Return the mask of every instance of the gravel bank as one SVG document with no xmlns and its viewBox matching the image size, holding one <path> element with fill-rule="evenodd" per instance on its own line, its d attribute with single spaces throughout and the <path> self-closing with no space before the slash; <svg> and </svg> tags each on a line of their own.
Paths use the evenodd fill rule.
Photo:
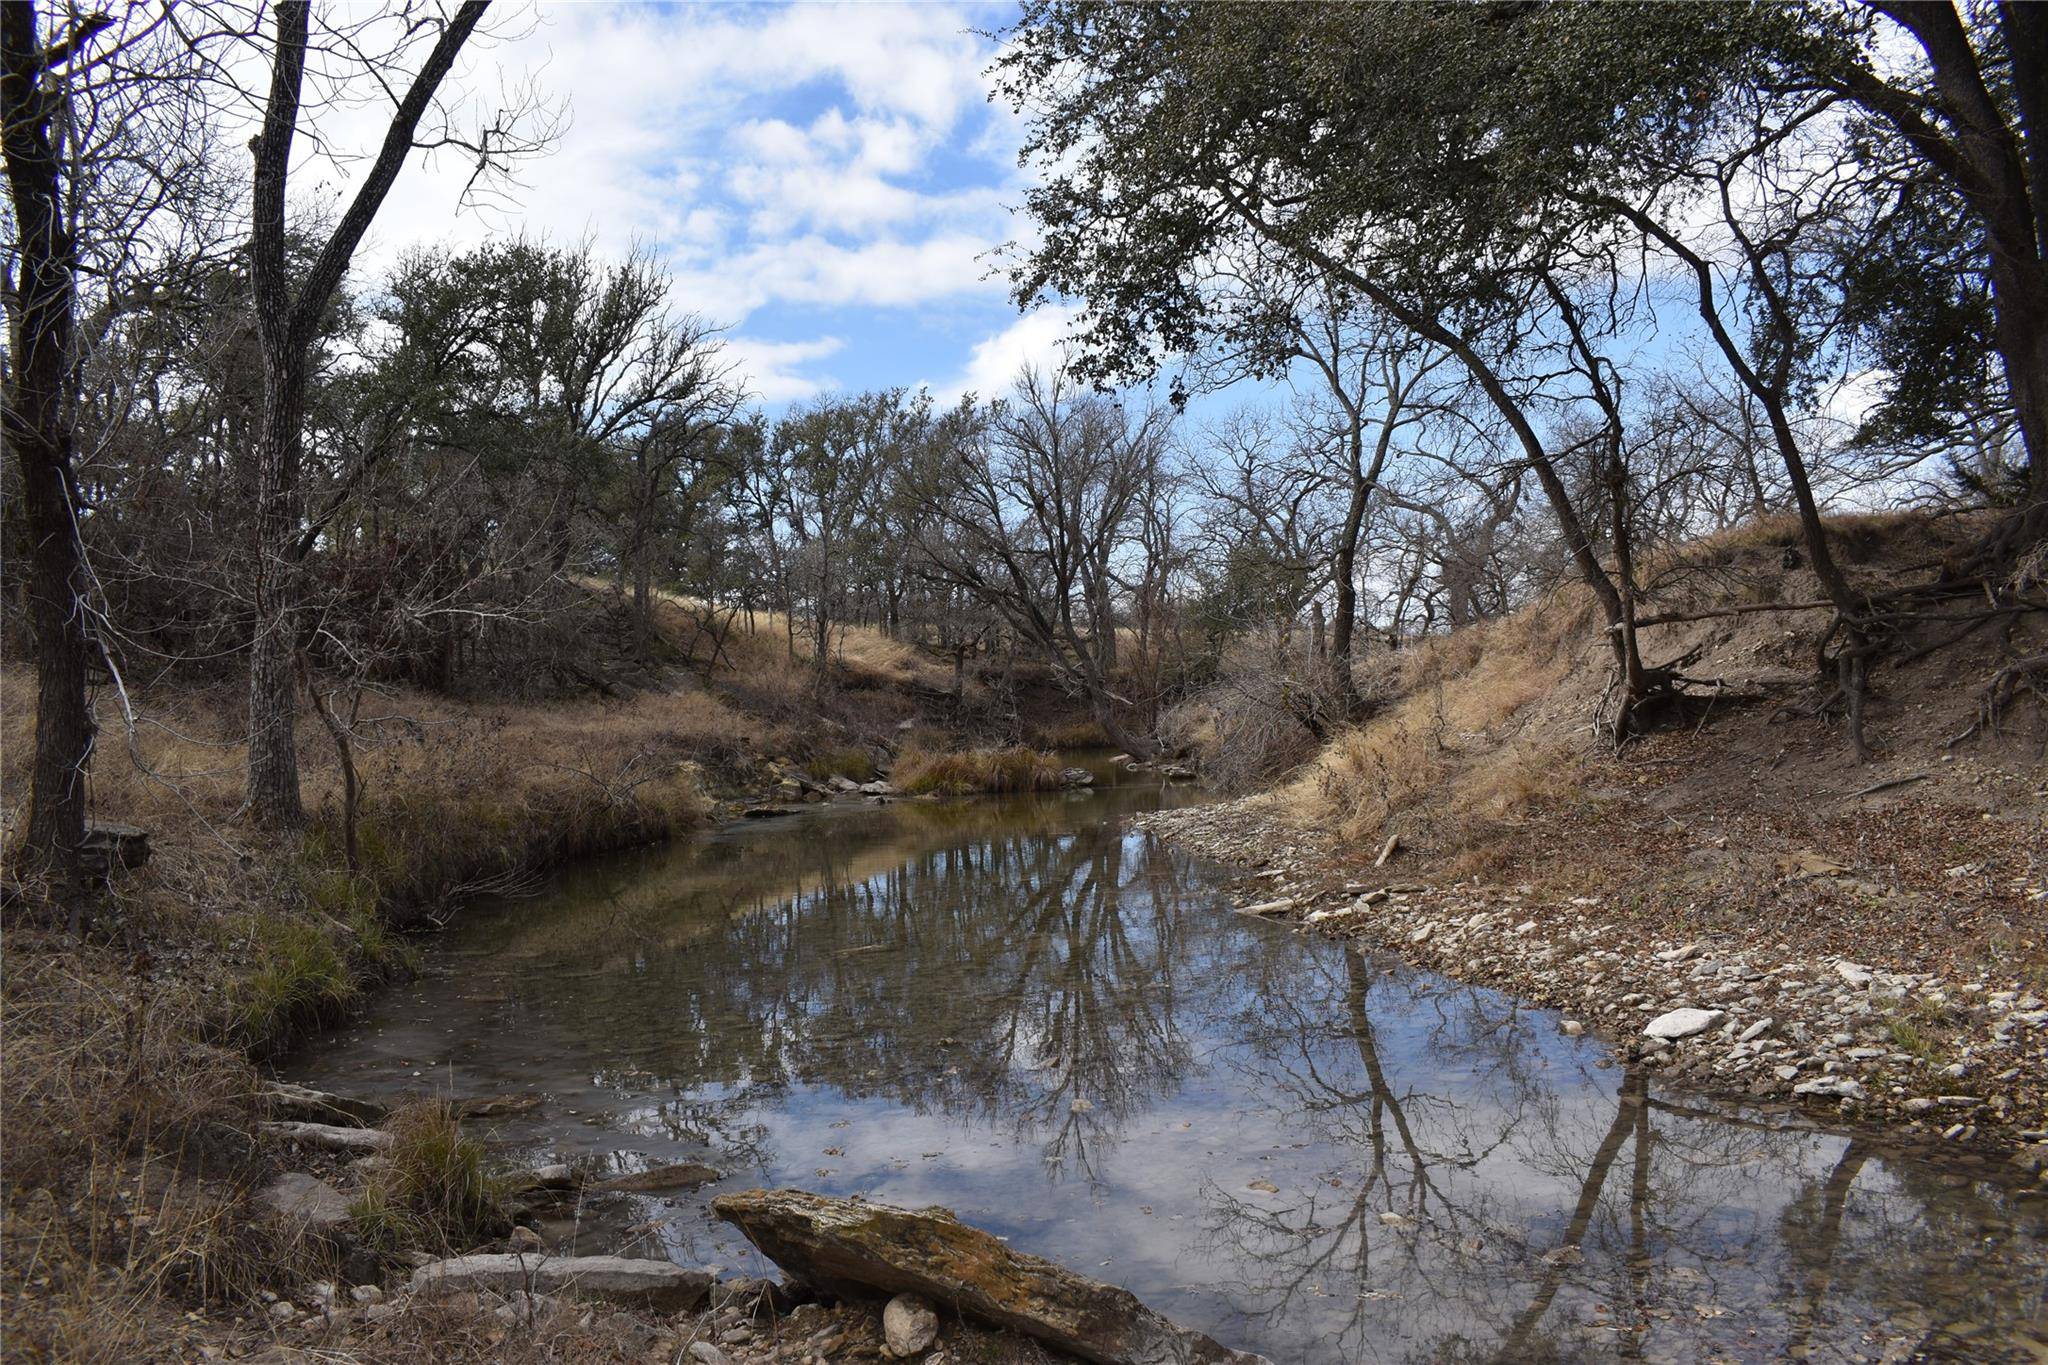
<svg viewBox="0 0 2048 1365">
<path fill-rule="evenodd" d="M 1796 1103 L 1834 1121 L 1876 1122 L 1922 1138 L 2015 1150 L 2012 1158 L 2048 1187 L 2048 1001 L 2025 981 L 1926 973 L 1887 959 L 1882 937 L 1840 941 L 1832 952 L 1775 938 L 1769 930 L 1696 939 L 1663 933 L 1654 916 L 1593 895 L 1551 900 L 1527 886 L 1421 885 L 1393 873 L 1348 871 L 1330 838 L 1287 822 L 1256 798 L 1144 815 L 1136 824 L 1191 852 L 1247 870 L 1234 890 L 1239 909 L 1354 943 L 1362 951 L 1384 951 L 1463 981 L 1493 986 L 1562 1012 L 1561 1029 L 1602 1035 L 1628 1058 L 1707 1092 Z"/>
</svg>

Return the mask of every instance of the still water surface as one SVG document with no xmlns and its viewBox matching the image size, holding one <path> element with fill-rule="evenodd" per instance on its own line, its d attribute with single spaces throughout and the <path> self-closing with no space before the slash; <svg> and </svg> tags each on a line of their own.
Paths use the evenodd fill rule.
<svg viewBox="0 0 2048 1365">
<path fill-rule="evenodd" d="M 1125 1286 L 1176 1319 L 1279 1361 L 2048 1359 L 2048 1213 L 1989 1164 L 1936 1163 L 1776 1113 L 1707 1103 L 1623 1069 L 1596 1040 L 1563 1038 L 1551 1013 L 1227 911 L 1222 872 L 1126 828 L 1129 814 L 1187 794 L 1127 784 L 1053 798 L 821 808 L 575 869 L 536 898 L 469 911 L 433 948 L 428 973 L 298 1059 L 294 1078 L 359 1094 L 544 1092 L 545 1108 L 488 1130 L 513 1156 L 574 1161 L 608 1174 L 688 1160 L 716 1165 L 727 1178 L 692 1195 L 615 1197 L 551 1232 L 583 1251 L 626 1249 L 737 1270 L 766 1268 L 705 1206 L 720 1189 L 782 1184 L 908 1206 L 942 1204 L 1024 1248 Z"/>
</svg>

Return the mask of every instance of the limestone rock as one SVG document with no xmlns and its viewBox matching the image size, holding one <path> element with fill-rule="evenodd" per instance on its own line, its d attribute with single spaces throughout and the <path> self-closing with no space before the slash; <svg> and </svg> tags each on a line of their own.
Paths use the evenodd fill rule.
<svg viewBox="0 0 2048 1365">
<path fill-rule="evenodd" d="M 713 1200 L 713 1209 L 792 1275 L 827 1292 L 851 1295 L 916 1294 L 993 1325 L 1027 1335 L 1096 1365 L 1267 1365 L 1262 1357 L 1231 1350 L 1152 1311 L 1128 1291 L 1085 1278 L 1042 1258 L 1014 1251 L 992 1235 L 961 1223 L 946 1209 L 908 1210 L 786 1189 L 736 1192 Z"/>
<path fill-rule="evenodd" d="M 693 1308 L 705 1298 L 712 1282 L 711 1274 L 678 1266 L 669 1261 L 607 1256 L 544 1256 L 505 1253 L 470 1255 L 432 1262 L 415 1270 L 410 1281 L 413 1292 L 431 1298 L 467 1291 L 556 1293 L 571 1292 L 587 1297 L 670 1312 Z"/>
<path fill-rule="evenodd" d="M 886 1304 L 883 1315 L 885 1340 L 891 1352 L 900 1357 L 913 1357 L 929 1349 L 936 1340 L 939 1324 L 937 1316 L 930 1305 L 915 1295 L 899 1293 Z"/>
<path fill-rule="evenodd" d="M 293 1172 L 280 1175 L 258 1194 L 259 1201 L 278 1218 L 293 1226 L 320 1233 L 330 1233 L 346 1227 L 350 1223 L 349 1203 L 346 1197 L 325 1181 L 305 1173 Z"/>
<path fill-rule="evenodd" d="M 270 1115 L 276 1119 L 310 1122 L 340 1126 L 375 1126 L 388 1115 L 388 1107 L 373 1100 L 342 1096 L 290 1083 L 272 1082 L 262 1091 L 261 1098 Z"/>
<path fill-rule="evenodd" d="M 694 1187 L 721 1179 L 723 1174 L 714 1168 L 698 1163 L 682 1163 L 655 1167 L 599 1182 L 592 1188 L 597 1192 L 657 1192 Z"/>
<path fill-rule="evenodd" d="M 147 863 L 151 854 L 150 833 L 136 826 L 111 822 L 90 821 L 79 848 L 79 860 L 89 875 L 104 880 L 116 868 L 132 870 Z"/>
<path fill-rule="evenodd" d="M 1643 1029 L 1643 1035 L 1654 1039 L 1675 1040 L 1693 1036 L 1717 1025 L 1726 1017 L 1724 1011 L 1698 1008 L 1682 1008 L 1667 1012 L 1650 1021 Z"/>
</svg>

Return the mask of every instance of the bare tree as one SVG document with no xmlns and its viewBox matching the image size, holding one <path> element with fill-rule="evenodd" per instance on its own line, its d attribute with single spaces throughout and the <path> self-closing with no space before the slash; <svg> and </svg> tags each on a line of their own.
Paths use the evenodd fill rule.
<svg viewBox="0 0 2048 1365">
<path fill-rule="evenodd" d="M 471 139 L 444 128 L 423 145 L 420 130 L 442 83 L 484 16 L 489 0 L 464 0 L 451 16 L 408 15 L 403 42 L 376 57 L 352 39 L 343 43 L 358 76 L 391 88 L 417 38 L 432 34 L 431 47 L 396 101 L 381 143 L 352 199 L 298 281 L 287 270 L 287 202 L 294 141 L 300 126 L 309 53 L 313 51 L 309 0 L 279 0 L 274 6 L 269 86 L 262 103 L 261 131 L 253 141 L 251 280 L 265 378 L 254 459 L 256 500 L 255 556 L 250 595 L 255 609 L 250 668 L 247 809 L 259 824 L 293 827 L 303 820 L 295 737 L 296 699 L 294 659 L 301 625 L 296 611 L 301 563 L 316 541 L 318 527 L 307 526 L 299 492 L 310 344 L 322 314 L 409 156 L 419 145 L 459 146 L 476 158 L 480 172 L 541 144 L 517 131 L 517 120 L 504 118 Z"/>
<path fill-rule="evenodd" d="M 1109 398 L 1080 391 L 1067 368 L 1025 370 L 1007 401 L 994 405 L 973 437 L 963 443 L 940 501 L 938 522 L 923 547 L 935 567 L 997 615 L 1081 697 L 1111 739 L 1136 755 L 1155 754 L 1159 742 L 1126 722 L 1140 702 L 1119 692 L 1119 561 L 1140 548 L 1141 509 L 1162 480 L 1168 416 L 1156 407 L 1135 414 Z"/>
<path fill-rule="evenodd" d="M 29 824 L 20 852 L 25 873 L 79 915 L 83 883 L 80 856 L 87 820 L 87 768 L 95 741 L 89 690 L 96 671 L 119 677 L 106 641 L 105 607 L 85 550 L 82 521 L 88 514 L 77 465 L 96 453 L 92 436 L 81 449 L 81 425 L 103 440 L 113 428 L 98 394 L 83 392 L 96 346 L 160 279 L 177 252 L 152 234 L 167 221 L 172 235 L 204 232 L 208 179 L 206 130 L 198 124 L 194 58 L 171 39 L 162 14 L 134 6 L 118 14 L 65 8 L 68 24 L 43 16 L 34 2 L 0 6 L 0 154 L 5 156 L 9 237 L 1 288 L 9 325 L 0 426 L 21 470 L 20 530 L 28 546 L 27 598 L 38 673 L 38 709 Z"/>
</svg>

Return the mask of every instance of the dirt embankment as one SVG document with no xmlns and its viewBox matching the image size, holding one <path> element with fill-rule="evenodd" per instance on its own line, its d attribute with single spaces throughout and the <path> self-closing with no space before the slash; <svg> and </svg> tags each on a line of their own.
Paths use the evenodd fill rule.
<svg viewBox="0 0 2048 1365">
<path fill-rule="evenodd" d="M 1868 730 L 1879 754 L 1857 763 L 1813 669 L 1826 611 L 1746 611 L 1657 626 L 1644 633 L 1652 662 L 1684 656 L 1701 698 L 1680 725 L 1614 753 L 1593 726 L 1608 684 L 1607 656 L 1584 610 L 1566 593 L 1518 616 L 1380 663 L 1385 708 L 1274 793 L 1150 818 L 1150 827 L 1190 848 L 1248 868 L 1244 904 L 1286 902 L 1268 913 L 1560 1009 L 1562 1028 L 1600 1032 L 1643 1063 L 1710 1090 L 1779 1100 L 1949 1139 L 2026 1146 L 2048 1138 L 2048 715 L 2027 693 L 1988 723 L 1980 705 L 1987 679 L 2048 642 L 2048 614 L 2011 613 L 1917 659 L 1910 641 L 1873 678 Z M 1657 610 L 1690 613 L 1812 599 L 1774 529 L 1764 526 L 1695 547 L 1662 567 L 1678 585 Z M 1921 568 L 1946 532 L 1940 524 L 1897 516 L 1846 524 L 1842 542 L 1867 582 L 1897 581 Z M 2048 1146 L 2019 1153 L 2038 1168 Z"/>
</svg>

